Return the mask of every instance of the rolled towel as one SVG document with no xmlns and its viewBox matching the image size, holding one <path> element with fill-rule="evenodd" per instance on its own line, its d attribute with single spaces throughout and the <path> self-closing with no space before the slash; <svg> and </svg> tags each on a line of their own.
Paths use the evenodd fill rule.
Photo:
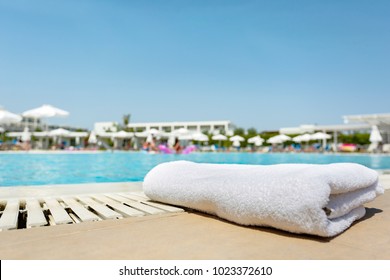
<svg viewBox="0 0 390 280">
<path fill-rule="evenodd" d="M 335 236 L 350 227 L 352 223 L 365 215 L 363 204 L 373 200 L 378 195 L 384 192 L 383 188 L 379 185 L 377 172 L 361 165 L 352 163 L 338 163 L 325 165 L 303 164 L 252 165 L 195 163 L 187 161 L 175 161 L 161 164 L 152 169 L 146 176 L 143 183 L 143 189 L 146 195 L 152 199 L 158 201 L 190 208 L 205 212 L 242 225 L 266 226 L 284 230 L 295 233 L 303 233 L 327 237 Z"/>
</svg>

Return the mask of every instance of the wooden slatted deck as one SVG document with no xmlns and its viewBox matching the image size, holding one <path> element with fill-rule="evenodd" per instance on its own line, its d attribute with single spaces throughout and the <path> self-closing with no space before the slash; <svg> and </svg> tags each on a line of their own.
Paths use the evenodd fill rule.
<svg viewBox="0 0 390 280">
<path fill-rule="evenodd" d="M 26 201 L 26 205 L 27 217 L 26 226 L 27 228 L 44 226 L 48 224 L 48 222 L 43 212 L 43 208 L 41 207 L 40 202 L 36 199 L 27 199 Z"/>
<path fill-rule="evenodd" d="M 55 224 L 67 224 L 74 223 L 72 219 L 62 206 L 56 199 L 52 198 L 45 198 L 44 200 L 53 220 Z"/>
<path fill-rule="evenodd" d="M 0 202 L 0 231 L 6 230 L 10 230 L 66 224 L 71 224 L 83 222 L 97 222 L 101 220 L 129 218 L 140 216 L 155 215 L 174 212 L 182 212 L 183 209 L 151 201 L 141 192 L 122 192 L 87 194 L 67 196 L 58 196 L 42 197 L 38 199 L 27 197 L 29 198 L 7 199 Z"/>
<path fill-rule="evenodd" d="M 0 222 L 0 230 L 12 229 L 16 229 L 18 224 L 18 220 L 20 203 L 18 199 L 15 199 L 7 201 L 6 205 L 1 217 Z"/>
</svg>

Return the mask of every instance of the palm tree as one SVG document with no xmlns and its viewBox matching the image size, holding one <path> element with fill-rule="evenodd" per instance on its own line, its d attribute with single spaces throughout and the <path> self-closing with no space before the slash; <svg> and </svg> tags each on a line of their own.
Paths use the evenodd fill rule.
<svg viewBox="0 0 390 280">
<path fill-rule="evenodd" d="M 131 114 L 126 114 L 124 115 L 123 116 L 123 124 L 126 128 L 127 126 L 130 122 L 131 116 Z"/>
</svg>

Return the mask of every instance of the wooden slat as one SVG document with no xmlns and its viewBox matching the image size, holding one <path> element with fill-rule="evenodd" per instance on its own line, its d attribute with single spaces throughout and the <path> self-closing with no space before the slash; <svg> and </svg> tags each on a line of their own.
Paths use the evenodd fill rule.
<svg viewBox="0 0 390 280">
<path fill-rule="evenodd" d="M 165 211 L 139 202 L 134 200 L 132 200 L 114 193 L 109 193 L 111 194 L 104 194 L 107 196 L 113 199 L 121 202 L 132 207 L 153 215 L 154 214 L 158 214 L 165 213 Z"/>
<path fill-rule="evenodd" d="M 92 195 L 92 198 L 101 202 L 107 205 L 108 205 L 123 215 L 128 217 L 135 216 L 143 216 L 146 214 L 145 213 L 125 205 L 114 200 L 104 195 L 98 194 L 94 195 Z"/>
<path fill-rule="evenodd" d="M 100 215 L 105 219 L 111 219 L 120 218 L 123 216 L 122 215 L 114 211 L 102 204 L 97 202 L 91 198 L 89 197 L 84 196 L 82 197 L 77 197 L 78 199 L 89 207 L 93 209 L 94 211 Z"/>
<path fill-rule="evenodd" d="M 147 197 L 143 191 L 135 191 L 130 193 L 133 194 L 147 200 L 151 200 L 150 199 L 148 196 Z"/>
<path fill-rule="evenodd" d="M 26 224 L 27 228 L 43 226 L 47 225 L 48 223 L 46 219 L 40 204 L 38 200 L 34 199 L 27 199 L 26 202 L 27 217 L 27 221 Z"/>
<path fill-rule="evenodd" d="M 166 211 L 175 213 L 176 212 L 183 212 L 184 210 L 180 208 L 168 205 L 155 202 L 153 202 L 148 198 L 144 198 L 140 196 L 132 194 L 133 193 L 120 193 L 120 195 L 121 195 L 128 198 L 139 201 L 150 206 L 152 206 Z"/>
<path fill-rule="evenodd" d="M 55 224 L 66 224 L 73 223 L 73 221 L 69 215 L 65 210 L 59 203 L 56 199 L 52 198 L 45 198 L 44 200 L 54 220 Z"/>
<path fill-rule="evenodd" d="M 16 229 L 18 224 L 19 208 L 19 204 L 20 204 L 19 200 L 14 199 L 16 200 L 11 199 L 13 200 L 8 200 L 8 201 L 2 215 L 0 219 L 0 228 L 1 230 L 8 229 Z"/>
<path fill-rule="evenodd" d="M 81 221 L 97 221 L 101 219 L 96 215 L 93 213 L 89 211 L 82 205 L 73 198 L 68 197 L 65 197 L 61 198 L 64 202 L 78 217 Z"/>
</svg>

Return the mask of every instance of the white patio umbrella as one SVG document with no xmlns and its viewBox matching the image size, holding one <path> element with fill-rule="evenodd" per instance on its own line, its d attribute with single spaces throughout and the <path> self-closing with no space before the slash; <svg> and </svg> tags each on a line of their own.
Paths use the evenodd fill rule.
<svg viewBox="0 0 390 280">
<path fill-rule="evenodd" d="M 263 144 L 264 140 L 265 139 L 261 138 L 258 134 L 257 136 L 252 137 L 248 139 L 248 143 L 253 144 L 256 146 L 261 146 Z"/>
<path fill-rule="evenodd" d="M 21 121 L 22 119 L 22 117 L 18 115 L 5 110 L 0 108 L 0 123 L 4 124 L 17 123 Z"/>
<path fill-rule="evenodd" d="M 291 140 L 291 137 L 288 136 L 283 134 L 279 134 L 281 135 L 277 135 L 272 137 L 267 140 L 267 143 L 274 144 L 280 144 L 285 142 L 286 141 Z"/>
<path fill-rule="evenodd" d="M 264 142 L 264 139 L 262 138 L 258 135 L 253 137 L 252 137 L 248 139 L 248 143 L 252 143 L 251 144 L 253 143 Z"/>
<path fill-rule="evenodd" d="M 95 131 L 91 131 L 91 132 L 87 141 L 88 141 L 89 144 L 97 144 L 98 141 L 97 138 Z"/>
<path fill-rule="evenodd" d="M 245 141 L 245 138 L 239 135 L 235 135 L 229 138 L 229 140 L 233 142 L 232 145 L 234 147 L 238 148 L 242 145 L 241 144 L 240 142 Z"/>
<path fill-rule="evenodd" d="M 225 135 L 219 134 L 212 136 L 212 140 L 220 141 L 224 141 L 228 139 Z"/>
<path fill-rule="evenodd" d="M 152 128 L 146 132 L 150 133 L 148 134 L 151 134 L 158 135 L 162 133 L 163 132 L 159 130 L 154 128 Z"/>
<path fill-rule="evenodd" d="M 234 140 L 232 144 L 233 147 L 239 148 L 241 145 L 240 141 L 238 140 Z"/>
<path fill-rule="evenodd" d="M 131 132 L 127 132 L 122 130 L 123 131 L 121 131 L 114 133 L 113 133 L 112 137 L 115 138 L 128 139 L 133 137 L 134 135 L 135 134 Z"/>
<path fill-rule="evenodd" d="M 27 142 L 31 141 L 31 131 L 30 133 L 28 127 L 25 127 L 23 133 L 22 131 L 21 139 L 23 142 Z"/>
<path fill-rule="evenodd" d="M 256 140 L 254 143 L 254 145 L 258 147 L 262 145 L 264 141 L 265 140 Z"/>
<path fill-rule="evenodd" d="M 315 133 L 311 136 L 312 140 L 323 140 L 330 139 L 331 137 L 331 135 L 321 132 L 316 132 L 318 133 Z"/>
<path fill-rule="evenodd" d="M 4 131 L 6 130 L 2 127 L 0 127 L 0 133 L 6 132 Z"/>
<path fill-rule="evenodd" d="M 22 113 L 22 116 L 25 117 L 32 118 L 36 120 L 38 119 L 56 117 L 65 117 L 69 115 L 69 112 L 66 111 L 55 107 L 51 105 L 41 105 L 43 106 L 34 109 L 28 110 Z"/>
<path fill-rule="evenodd" d="M 61 144 L 62 137 L 67 137 L 70 133 L 70 131 L 62 128 L 57 128 L 59 129 L 55 129 L 48 132 L 48 136 L 53 138 L 53 141 L 59 143 L 57 144 Z"/>
<path fill-rule="evenodd" d="M 180 139 L 181 140 L 192 140 L 192 135 L 191 131 L 186 128 L 178 128 L 180 129 L 173 130 L 170 134 L 171 137 L 176 137 Z"/>
<path fill-rule="evenodd" d="M 164 132 L 154 128 L 151 129 L 150 129 L 140 132 L 136 132 L 135 135 L 137 137 L 145 138 L 149 136 L 149 135 L 156 136 L 160 136 L 165 134 Z"/>
<path fill-rule="evenodd" d="M 291 139 L 293 140 L 293 141 L 298 143 L 307 142 L 306 144 L 306 148 L 308 146 L 308 142 L 311 140 L 313 140 L 311 134 L 306 134 L 308 133 L 300 135 L 299 135 Z"/>
<path fill-rule="evenodd" d="M 69 112 L 66 111 L 55 107 L 51 105 L 41 105 L 43 106 L 34 109 L 28 110 L 22 113 L 23 117 L 37 118 L 41 118 L 60 117 L 65 117 L 69 115 Z"/>
<path fill-rule="evenodd" d="M 118 139 L 129 139 L 133 137 L 134 135 L 135 134 L 131 132 L 127 132 L 122 130 L 123 131 L 121 131 L 114 133 L 113 133 L 112 137 L 114 141 L 114 147 L 118 147 L 119 146 L 119 142 Z"/>
<path fill-rule="evenodd" d="M 377 126 L 375 125 L 371 127 L 373 128 L 372 129 L 370 134 L 369 141 L 372 143 L 378 143 L 383 141 L 383 139 L 381 135 Z"/>
<path fill-rule="evenodd" d="M 62 128 L 60 128 L 53 130 L 49 131 L 48 135 L 51 136 L 68 136 L 70 133 L 70 131 Z"/>
<path fill-rule="evenodd" d="M 245 138 L 239 135 L 235 135 L 229 138 L 229 140 L 233 142 L 237 141 L 240 142 L 245 141 Z"/>
<path fill-rule="evenodd" d="M 221 141 L 224 141 L 228 139 L 227 136 L 221 134 L 217 134 L 217 135 L 212 136 L 212 140 L 219 141 L 219 146 L 221 146 Z"/>
<path fill-rule="evenodd" d="M 196 141 L 202 142 L 206 142 L 209 141 L 209 137 L 205 134 L 200 132 L 196 132 L 192 134 L 192 139 Z"/>
<path fill-rule="evenodd" d="M 312 135 L 310 134 L 302 134 L 304 135 L 299 135 L 291 139 L 295 142 L 310 142 L 308 141 L 313 140 Z"/>
<path fill-rule="evenodd" d="M 298 143 L 303 142 L 302 137 L 302 135 L 299 135 L 292 138 L 293 141 Z"/>
<path fill-rule="evenodd" d="M 308 141 L 312 140 L 312 135 L 310 134 L 306 134 L 308 133 L 301 135 L 301 141 L 304 142 L 310 142 Z"/>
<path fill-rule="evenodd" d="M 322 140 L 322 147 L 325 148 L 326 146 L 326 140 L 331 138 L 332 136 L 323 132 L 319 132 L 315 133 L 311 136 L 312 140 Z"/>
<path fill-rule="evenodd" d="M 184 128 L 180 128 L 178 129 L 174 130 L 170 133 L 172 134 L 177 135 L 182 135 L 190 133 L 190 131 L 188 129 Z"/>
</svg>

